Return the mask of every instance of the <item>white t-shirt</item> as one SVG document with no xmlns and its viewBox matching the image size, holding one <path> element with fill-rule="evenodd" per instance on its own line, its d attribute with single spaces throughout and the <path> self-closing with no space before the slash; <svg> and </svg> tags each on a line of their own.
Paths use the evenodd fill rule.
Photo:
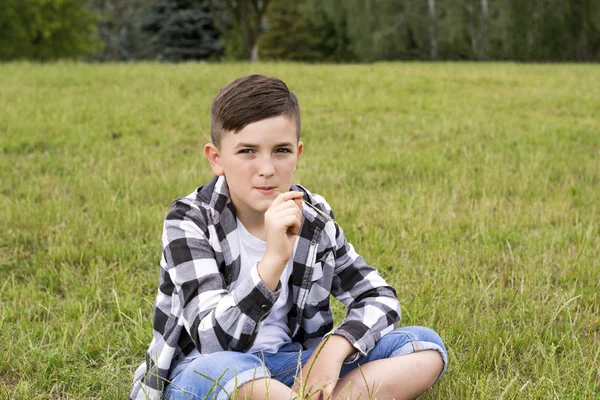
<svg viewBox="0 0 600 400">
<path fill-rule="evenodd" d="M 287 315 L 293 305 L 287 302 L 289 291 L 288 283 L 293 267 L 293 253 L 290 259 L 280 278 L 282 289 L 279 296 L 270 313 L 260 324 L 256 340 L 253 345 L 247 352 L 251 353 L 262 351 L 269 353 L 275 353 L 282 346 L 287 343 L 291 342 L 290 333 L 287 323 Z M 233 286 L 232 289 L 242 282 L 246 279 L 251 279 L 249 275 L 253 265 L 261 260 L 266 250 L 266 243 L 252 235 L 248 232 L 239 219 L 237 219 L 241 265 L 240 266 L 240 275 Z M 201 354 L 195 348 L 191 353 L 181 360 L 169 375 L 169 379 L 174 379 L 179 373 L 183 371 L 188 364 Z M 260 277 L 255 277 L 255 280 L 260 280 Z M 297 240 L 294 247 L 295 252 Z"/>
<path fill-rule="evenodd" d="M 255 342 L 248 352 L 251 353 L 262 351 L 270 353 L 274 353 L 284 344 L 291 342 L 290 333 L 287 323 L 287 315 L 293 304 L 287 302 L 289 291 L 288 283 L 293 267 L 293 254 L 280 277 L 282 289 L 279 296 L 270 313 L 260 324 L 259 330 Z M 236 285 L 247 279 L 252 266 L 261 260 L 266 250 L 266 242 L 262 241 L 248 232 L 238 218 L 237 223 L 239 235 L 241 265 L 240 268 L 240 276 L 236 281 Z"/>
</svg>

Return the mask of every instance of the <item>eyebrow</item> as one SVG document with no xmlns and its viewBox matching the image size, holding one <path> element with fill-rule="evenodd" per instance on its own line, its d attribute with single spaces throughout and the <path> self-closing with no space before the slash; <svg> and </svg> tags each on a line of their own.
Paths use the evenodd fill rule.
<svg viewBox="0 0 600 400">
<path fill-rule="evenodd" d="M 256 144 L 248 143 L 240 142 L 242 143 L 238 143 L 234 148 L 235 149 L 242 147 L 251 148 L 256 148 L 260 147 L 260 146 Z M 273 147 L 293 147 L 293 143 L 289 142 L 282 142 L 277 144 Z"/>
</svg>

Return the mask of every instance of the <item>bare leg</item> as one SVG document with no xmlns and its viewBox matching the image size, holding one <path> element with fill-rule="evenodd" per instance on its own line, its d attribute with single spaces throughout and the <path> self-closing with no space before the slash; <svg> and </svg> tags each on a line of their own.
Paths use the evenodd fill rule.
<svg viewBox="0 0 600 400">
<path fill-rule="evenodd" d="M 333 399 L 359 399 L 363 400 L 372 399 L 414 399 L 430 387 L 438 377 L 443 367 L 443 361 L 441 355 L 436 350 L 428 350 L 401 356 L 369 362 L 345 375 L 337 384 L 333 393 Z"/>
<path fill-rule="evenodd" d="M 247 383 L 243 385 L 238 389 L 239 399 L 242 400 L 265 400 L 269 399 L 274 400 L 292 400 L 298 395 L 284 384 L 274 379 L 262 378 Z"/>
</svg>

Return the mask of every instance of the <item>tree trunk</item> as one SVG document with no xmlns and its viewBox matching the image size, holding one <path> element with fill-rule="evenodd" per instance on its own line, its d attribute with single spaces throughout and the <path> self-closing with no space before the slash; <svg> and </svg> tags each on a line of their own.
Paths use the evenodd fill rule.
<svg viewBox="0 0 600 400">
<path fill-rule="evenodd" d="M 238 5 L 238 20 L 241 26 L 243 43 L 244 43 L 244 53 L 246 60 L 252 60 L 252 55 L 253 49 L 255 44 L 254 35 L 249 14 L 250 10 L 249 9 L 247 0 L 239 0 Z"/>
<path fill-rule="evenodd" d="M 481 0 L 481 46 L 480 59 L 488 59 L 487 54 L 488 32 L 489 15 L 488 8 L 488 0 Z"/>
<path fill-rule="evenodd" d="M 478 47 L 478 39 L 477 41 L 478 34 L 476 30 L 475 21 L 475 15 L 473 7 L 470 3 L 465 5 L 468 15 L 468 29 L 470 37 L 472 52 L 473 58 L 479 58 Z"/>
<path fill-rule="evenodd" d="M 259 0 L 252 3 L 254 10 L 255 16 L 253 36 L 253 42 L 251 47 L 250 58 L 251 63 L 257 63 L 259 60 L 259 52 L 258 39 L 262 31 L 263 16 L 265 11 L 265 6 L 266 4 L 262 1 Z"/>
<path fill-rule="evenodd" d="M 251 49 L 251 53 L 250 60 L 252 63 L 255 63 L 259 61 L 258 48 L 259 47 L 257 41 L 256 43 L 256 40 Z"/>
<path fill-rule="evenodd" d="M 429 27 L 430 39 L 430 55 L 432 60 L 437 60 L 438 56 L 437 43 L 437 23 L 435 5 L 435 0 L 428 0 L 428 4 L 430 23 Z"/>
</svg>

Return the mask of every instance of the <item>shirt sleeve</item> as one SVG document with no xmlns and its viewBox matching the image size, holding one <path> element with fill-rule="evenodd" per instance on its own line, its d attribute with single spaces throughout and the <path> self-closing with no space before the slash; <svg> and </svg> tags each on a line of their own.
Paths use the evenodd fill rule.
<svg viewBox="0 0 600 400">
<path fill-rule="evenodd" d="M 215 257 L 215 251 L 208 238 L 208 232 L 205 214 L 197 207 L 176 201 L 164 221 L 163 239 L 163 260 L 161 264 L 165 272 L 163 276 L 165 281 L 161 286 L 166 292 L 170 290 L 175 311 L 163 310 L 164 313 L 179 312 L 179 323 L 183 325 L 200 353 L 206 354 L 224 350 L 244 351 L 251 347 L 255 339 L 259 323 L 269 314 L 281 291 L 281 284 L 273 292 L 259 279 L 257 271 L 253 271 L 231 291 L 227 290 L 224 277 L 219 270 Z M 256 264 L 251 269 L 256 270 Z"/>
<path fill-rule="evenodd" d="M 346 359 L 344 363 L 350 363 L 370 352 L 382 336 L 393 330 L 400 319 L 400 305 L 394 288 L 386 283 L 375 268 L 369 265 L 365 261 L 354 249 L 353 245 L 346 240 L 342 228 L 335 222 L 335 266 L 333 282 L 331 292 L 334 297 L 343 302 L 347 310 L 347 316 L 331 331 L 326 335 L 335 334 L 345 337 L 357 351 Z M 320 198 L 321 202 L 320 206 L 333 217 L 331 209 L 324 199 Z"/>
</svg>

